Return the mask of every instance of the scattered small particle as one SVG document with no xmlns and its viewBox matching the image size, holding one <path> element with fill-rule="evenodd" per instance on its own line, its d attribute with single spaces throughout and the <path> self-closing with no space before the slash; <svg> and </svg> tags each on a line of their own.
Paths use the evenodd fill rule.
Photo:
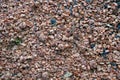
<svg viewBox="0 0 120 80">
<path fill-rule="evenodd" d="M 87 4 L 88 3 L 92 2 L 92 0 L 86 0 Z"/>
<path fill-rule="evenodd" d="M 17 0 L 15 1 L 19 1 L 21 0 Z"/>
<path fill-rule="evenodd" d="M 100 55 L 105 58 L 107 58 L 106 55 L 109 54 L 109 53 L 105 47 Z"/>
<path fill-rule="evenodd" d="M 104 9 L 107 9 L 108 8 L 108 4 L 104 4 Z"/>
<path fill-rule="evenodd" d="M 0 80 L 7 80 L 11 79 L 18 80 L 31 80 L 29 79 L 38 80 L 88 80 L 86 79 L 93 80 L 110 80 L 108 79 L 120 80 L 120 74 L 119 76 L 120 66 L 120 47 L 119 49 L 120 43 L 120 15 L 119 17 L 120 9 L 120 0 L 0 0 Z"/>
<path fill-rule="evenodd" d="M 73 75 L 71 72 L 67 72 L 64 74 L 64 78 L 67 78 Z"/>
<path fill-rule="evenodd" d="M 117 2 L 116 0 L 117 6 L 119 9 L 120 7 L 120 0 L 118 0 Z"/>
<path fill-rule="evenodd" d="M 117 66 L 116 62 L 110 62 L 111 66 Z"/>
<path fill-rule="evenodd" d="M 73 0 L 75 6 L 76 4 L 77 6 L 77 1 L 75 0 Z"/>
<path fill-rule="evenodd" d="M 111 35 L 115 33 L 114 31 L 113 31 L 108 34 Z"/>
<path fill-rule="evenodd" d="M 62 50 L 60 48 L 59 50 L 55 50 L 55 52 L 56 54 L 61 55 Z"/>
<path fill-rule="evenodd" d="M 99 80 L 110 80 L 107 78 L 102 78 Z"/>
<path fill-rule="evenodd" d="M 70 15 L 73 15 L 73 10 L 72 12 L 73 6 L 70 6 L 69 11 L 70 9 Z"/>
<path fill-rule="evenodd" d="M 38 0 L 33 0 L 36 2 Z"/>
<path fill-rule="evenodd" d="M 50 21 L 52 25 L 56 24 L 56 19 L 54 18 L 53 17 Z"/>
<path fill-rule="evenodd" d="M 23 65 L 25 66 L 22 66 L 23 71 L 24 70 L 28 70 L 30 67 L 27 65 Z"/>
<path fill-rule="evenodd" d="M 117 29 L 120 30 L 120 23 L 117 24 Z"/>
<path fill-rule="evenodd" d="M 90 47 L 93 49 L 95 46 L 96 45 L 92 43 L 91 45 L 90 43 Z"/>
<path fill-rule="evenodd" d="M 114 70 L 118 70 L 118 64 L 115 62 L 110 62 L 110 64 L 113 68 Z"/>
<path fill-rule="evenodd" d="M 114 27 L 110 24 L 106 24 L 106 27 L 111 28 L 112 28 Z"/>
<path fill-rule="evenodd" d="M 120 35 L 115 35 L 115 38 L 120 38 Z"/>
<path fill-rule="evenodd" d="M 90 71 L 92 73 L 96 72 L 97 70 L 97 68 L 91 68 Z"/>
</svg>

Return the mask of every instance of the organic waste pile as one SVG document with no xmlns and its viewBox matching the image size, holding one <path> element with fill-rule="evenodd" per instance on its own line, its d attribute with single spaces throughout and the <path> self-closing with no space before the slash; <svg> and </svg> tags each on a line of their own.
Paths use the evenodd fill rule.
<svg viewBox="0 0 120 80">
<path fill-rule="evenodd" d="M 0 0 L 0 80 L 120 80 L 120 0 Z"/>
</svg>

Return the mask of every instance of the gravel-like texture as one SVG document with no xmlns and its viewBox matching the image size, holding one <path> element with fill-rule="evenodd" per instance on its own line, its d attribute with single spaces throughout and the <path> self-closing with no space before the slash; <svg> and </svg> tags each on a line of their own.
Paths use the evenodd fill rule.
<svg viewBox="0 0 120 80">
<path fill-rule="evenodd" d="M 120 80 L 120 0 L 0 0 L 0 80 Z"/>
</svg>

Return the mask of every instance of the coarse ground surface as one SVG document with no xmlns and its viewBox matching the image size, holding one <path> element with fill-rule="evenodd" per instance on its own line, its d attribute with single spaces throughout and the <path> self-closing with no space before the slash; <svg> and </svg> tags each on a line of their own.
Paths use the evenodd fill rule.
<svg viewBox="0 0 120 80">
<path fill-rule="evenodd" d="M 120 0 L 0 0 L 0 80 L 120 80 Z"/>
</svg>

